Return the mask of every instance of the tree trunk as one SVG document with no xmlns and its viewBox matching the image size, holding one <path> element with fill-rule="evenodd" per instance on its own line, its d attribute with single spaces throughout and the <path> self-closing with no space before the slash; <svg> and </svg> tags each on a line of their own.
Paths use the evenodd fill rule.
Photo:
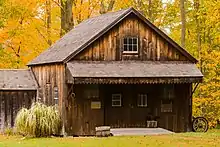
<svg viewBox="0 0 220 147">
<path fill-rule="evenodd" d="M 73 14 L 72 9 L 74 0 L 61 0 L 61 29 L 60 36 L 62 36 L 73 28 L 74 24 L 73 18 Z"/>
<path fill-rule="evenodd" d="M 148 15 L 149 19 L 153 24 L 154 22 L 153 21 L 152 8 L 152 0 L 148 0 Z"/>
<path fill-rule="evenodd" d="M 47 34 L 47 42 L 50 46 L 52 44 L 51 35 L 51 0 L 46 0 L 46 20 Z"/>
<path fill-rule="evenodd" d="M 185 0 L 180 0 L 180 5 L 181 19 L 181 45 L 184 49 L 185 47 L 185 39 L 186 25 L 185 11 L 185 7 L 184 4 Z"/>
<path fill-rule="evenodd" d="M 113 8 L 115 3 L 115 0 L 110 0 L 110 2 L 108 4 L 107 8 L 105 7 L 104 0 L 101 0 L 100 4 L 100 8 L 99 13 L 102 14 L 106 13 L 110 11 L 112 11 Z"/>
<path fill-rule="evenodd" d="M 200 6 L 199 0 L 195 0 L 194 2 L 194 6 L 196 11 L 195 14 L 196 12 L 195 17 L 196 24 L 197 38 L 197 44 L 198 58 L 200 70 L 202 71 L 202 67 L 201 54 L 201 37 L 200 26 L 200 22 L 198 16 L 199 8 L 199 4 Z"/>
<path fill-rule="evenodd" d="M 110 0 L 107 11 L 109 12 L 110 10 L 111 12 L 114 6 L 115 0 Z"/>
</svg>

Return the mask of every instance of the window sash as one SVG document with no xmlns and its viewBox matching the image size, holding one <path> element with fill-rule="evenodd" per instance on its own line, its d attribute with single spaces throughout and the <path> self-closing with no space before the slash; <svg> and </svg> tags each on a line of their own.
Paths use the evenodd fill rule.
<svg viewBox="0 0 220 147">
<path fill-rule="evenodd" d="M 127 37 L 123 39 L 123 53 L 138 53 L 138 38 L 136 37 Z"/>
<path fill-rule="evenodd" d="M 112 94 L 112 106 L 116 107 L 120 107 L 121 105 L 121 94 Z"/>
</svg>

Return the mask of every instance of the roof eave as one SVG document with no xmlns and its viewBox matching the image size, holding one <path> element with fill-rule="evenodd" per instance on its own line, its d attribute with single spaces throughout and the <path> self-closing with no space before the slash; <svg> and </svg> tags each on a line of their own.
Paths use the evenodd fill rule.
<svg viewBox="0 0 220 147">
<path fill-rule="evenodd" d="M 24 90 L 29 91 L 36 91 L 38 89 L 36 88 L 0 88 L 0 92 L 2 90 L 7 91 L 5 90 L 10 91 L 18 91 L 23 90 L 26 91 Z"/>
<path fill-rule="evenodd" d="M 62 64 L 64 62 L 62 61 L 53 61 L 51 62 L 47 62 L 35 63 L 31 63 L 31 62 L 27 64 L 28 67 L 35 66 L 37 66 L 49 64 L 55 64 L 53 63 Z"/>
<path fill-rule="evenodd" d="M 174 41 L 167 35 L 162 31 L 155 26 L 155 25 L 145 18 L 145 16 L 144 16 L 139 12 L 133 8 L 131 8 L 134 13 L 142 20 L 146 23 L 156 32 L 163 38 L 172 45 L 176 48 L 183 54 L 189 58 L 193 63 L 197 63 L 199 61 L 191 55 L 188 51 L 184 49 Z"/>
</svg>

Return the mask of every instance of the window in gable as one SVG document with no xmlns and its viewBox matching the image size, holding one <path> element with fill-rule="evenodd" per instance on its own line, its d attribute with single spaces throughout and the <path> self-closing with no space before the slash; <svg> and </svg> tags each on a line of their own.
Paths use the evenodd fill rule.
<svg viewBox="0 0 220 147">
<path fill-rule="evenodd" d="M 138 38 L 136 37 L 125 37 L 123 40 L 123 53 L 138 53 Z"/>
</svg>

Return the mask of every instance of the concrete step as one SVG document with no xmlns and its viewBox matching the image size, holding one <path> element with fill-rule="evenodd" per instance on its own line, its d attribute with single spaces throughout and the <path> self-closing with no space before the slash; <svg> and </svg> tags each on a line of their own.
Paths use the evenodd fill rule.
<svg viewBox="0 0 220 147">
<path fill-rule="evenodd" d="M 111 130 L 110 128 L 110 133 L 114 136 L 130 136 L 145 135 L 157 135 L 170 134 L 174 133 L 174 132 L 161 128 L 112 128 Z"/>
</svg>

